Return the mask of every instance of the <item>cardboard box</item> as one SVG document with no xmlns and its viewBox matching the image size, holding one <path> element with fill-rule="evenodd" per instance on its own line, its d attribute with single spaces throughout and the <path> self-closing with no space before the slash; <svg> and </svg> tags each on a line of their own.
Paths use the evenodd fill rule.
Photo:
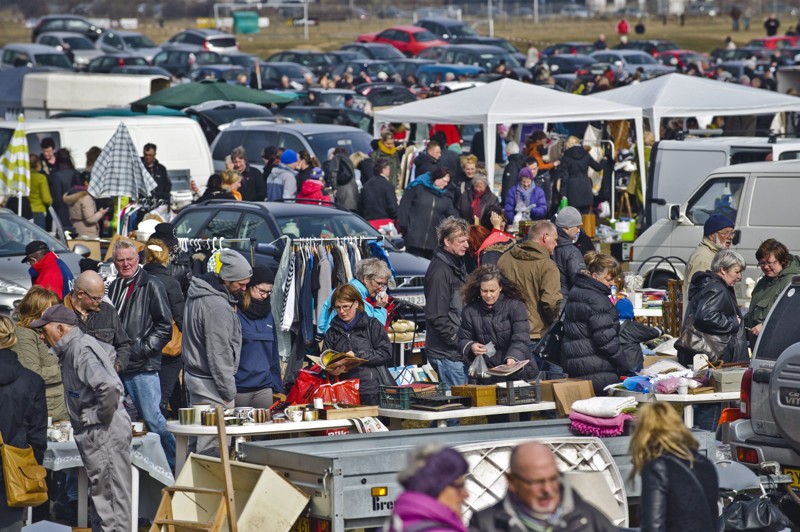
<svg viewBox="0 0 800 532">
<path fill-rule="evenodd" d="M 730 368 L 716 369 L 712 371 L 712 380 L 715 392 L 736 392 L 740 391 L 743 375 L 747 368 L 737 367 L 739 368 Z"/>
<path fill-rule="evenodd" d="M 559 380 L 541 381 L 541 395 L 542 401 L 551 401 L 555 402 L 559 416 L 564 416 L 569 414 L 571 410 L 571 405 L 577 400 L 594 397 L 593 387 L 591 381 L 575 379 L 559 379 Z"/>
<path fill-rule="evenodd" d="M 647 368 L 659 361 L 664 360 L 670 360 L 675 362 L 679 362 L 678 357 L 670 355 L 648 355 L 644 357 L 643 367 Z"/>
</svg>

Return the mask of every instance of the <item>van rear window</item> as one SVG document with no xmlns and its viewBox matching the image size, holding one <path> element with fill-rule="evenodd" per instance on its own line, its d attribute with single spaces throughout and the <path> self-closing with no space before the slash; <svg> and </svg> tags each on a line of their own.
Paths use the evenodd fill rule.
<svg viewBox="0 0 800 532">
<path fill-rule="evenodd" d="M 790 285 L 787 290 L 776 302 L 760 336 L 754 355 L 757 359 L 768 360 L 776 360 L 785 349 L 794 344 L 800 342 L 800 327 L 797 327 L 797 317 L 800 312 L 800 285 Z"/>
</svg>

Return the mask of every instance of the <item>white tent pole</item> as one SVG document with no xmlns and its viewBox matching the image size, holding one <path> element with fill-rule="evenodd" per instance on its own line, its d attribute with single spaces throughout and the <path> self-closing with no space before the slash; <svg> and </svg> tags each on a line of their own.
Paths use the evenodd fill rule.
<svg viewBox="0 0 800 532">
<path fill-rule="evenodd" d="M 486 169 L 490 190 L 494 194 L 495 159 L 494 153 L 496 148 L 496 136 L 497 124 L 487 119 L 484 131 L 484 144 L 486 163 Z"/>
<path fill-rule="evenodd" d="M 655 140 L 657 143 L 660 139 L 660 125 L 662 117 L 658 115 L 655 111 L 652 111 L 650 115 L 650 126 L 655 138 Z"/>
<path fill-rule="evenodd" d="M 22 217 L 22 200 L 23 196 L 21 191 L 17 191 L 17 198 L 18 216 Z"/>
<path fill-rule="evenodd" d="M 645 203 L 647 198 L 647 170 L 645 160 L 645 149 L 643 133 L 643 120 L 642 116 L 635 118 L 635 124 L 637 143 L 637 148 L 639 168 L 640 184 L 642 191 L 642 197 Z"/>
</svg>

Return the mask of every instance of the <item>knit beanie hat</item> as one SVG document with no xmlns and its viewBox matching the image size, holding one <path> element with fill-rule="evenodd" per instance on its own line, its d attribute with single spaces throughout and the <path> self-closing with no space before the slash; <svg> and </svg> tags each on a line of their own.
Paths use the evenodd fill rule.
<svg viewBox="0 0 800 532">
<path fill-rule="evenodd" d="M 526 166 L 522 168 L 519 172 L 518 177 L 520 180 L 524 178 L 527 178 L 533 180 L 534 176 L 532 170 Z"/>
<path fill-rule="evenodd" d="M 582 217 L 579 211 L 575 207 L 567 206 L 556 214 L 556 226 L 562 228 L 568 228 L 582 226 Z"/>
<path fill-rule="evenodd" d="M 273 272 L 269 267 L 258 265 L 252 268 L 252 276 L 247 286 L 253 286 L 261 284 L 274 284 L 275 276 Z"/>
<path fill-rule="evenodd" d="M 704 224 L 704 236 L 709 236 L 722 230 L 728 228 L 733 228 L 735 224 L 727 218 L 716 214 L 709 217 Z"/>
<path fill-rule="evenodd" d="M 316 180 L 322 180 L 324 176 L 323 170 L 319 167 L 314 167 L 311 171 L 310 178 Z"/>
<path fill-rule="evenodd" d="M 619 299 L 616 303 L 616 308 L 618 312 L 619 318 L 625 320 L 630 320 L 634 319 L 634 311 L 632 302 L 628 298 Z"/>
<path fill-rule="evenodd" d="M 459 452 L 450 448 L 444 448 L 440 451 L 428 457 L 426 463 L 412 476 L 401 481 L 401 485 L 408 491 L 423 493 L 435 498 L 449 485 L 468 472 L 468 464 Z"/>
<path fill-rule="evenodd" d="M 230 249 L 224 249 L 219 257 L 222 264 L 219 273 L 220 278 L 224 281 L 241 281 L 252 277 L 253 271 L 247 260 L 239 253 Z"/>
<path fill-rule="evenodd" d="M 296 163 L 298 160 L 298 155 L 294 150 L 288 149 L 283 152 L 280 159 L 281 163 L 286 165 Z"/>
</svg>

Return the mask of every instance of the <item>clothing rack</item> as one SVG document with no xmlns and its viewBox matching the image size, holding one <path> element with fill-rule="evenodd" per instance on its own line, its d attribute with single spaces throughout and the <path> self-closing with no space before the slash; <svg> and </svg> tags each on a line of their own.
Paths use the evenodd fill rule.
<svg viewBox="0 0 800 532">
<path fill-rule="evenodd" d="M 291 244 L 311 243 L 316 244 L 328 242 L 338 242 L 359 243 L 365 241 L 375 241 L 379 242 L 384 240 L 384 235 L 377 235 L 375 236 L 355 236 L 333 237 L 318 237 L 296 238 L 291 238 Z"/>
<path fill-rule="evenodd" d="M 255 252 L 256 238 L 227 238 L 223 237 L 203 238 L 194 238 L 178 237 L 178 245 L 183 252 L 188 252 L 190 247 L 196 249 L 220 250 L 225 248 L 224 244 L 249 243 L 250 255 L 250 264 L 255 266 Z"/>
</svg>

